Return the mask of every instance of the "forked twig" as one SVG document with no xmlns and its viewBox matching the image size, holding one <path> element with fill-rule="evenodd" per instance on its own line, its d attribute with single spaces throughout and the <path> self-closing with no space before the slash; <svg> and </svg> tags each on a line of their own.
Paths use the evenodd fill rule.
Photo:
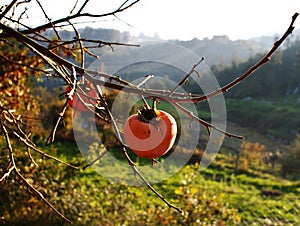
<svg viewBox="0 0 300 226">
<path fill-rule="evenodd" d="M 53 156 L 47 154 L 37 148 L 34 144 L 27 136 L 23 130 L 21 129 L 19 124 L 14 115 L 8 110 L 2 107 L 0 108 L 1 112 L 1 116 L 0 120 L 3 126 L 5 126 L 5 131 L 9 131 L 8 130 L 17 138 L 23 143 L 24 143 L 26 147 L 38 153 L 42 156 L 46 158 L 51 159 L 58 162 L 63 164 L 76 170 L 80 169 L 79 168 L 63 161 Z M 12 128 L 5 125 L 5 121 L 9 121 L 13 126 Z"/>
<path fill-rule="evenodd" d="M 197 70 L 195 70 L 199 65 L 200 63 L 204 61 L 204 57 L 202 57 L 192 68 L 182 80 L 168 93 L 168 96 L 171 96 L 182 84 L 187 82 L 188 78 Z"/>
<path fill-rule="evenodd" d="M 51 159 L 62 164 L 67 166 L 75 170 L 79 170 L 79 168 L 63 161 L 58 158 L 57 158 L 53 156 L 49 155 L 35 147 L 29 143 L 15 131 L 12 131 L 13 134 L 22 142 L 29 148 L 38 153 L 42 156 L 46 158 Z"/>
<path fill-rule="evenodd" d="M 11 9 L 12 8 L 13 8 L 17 1 L 18 0 L 15 0 L 11 1 L 11 2 L 6 8 L 2 14 L 0 14 L 0 21 L 4 16 L 5 18 L 5 16 Z"/>
<path fill-rule="evenodd" d="M 23 34 L 31 34 L 45 30 L 50 28 L 53 26 L 57 26 L 66 22 L 83 17 L 90 17 L 90 18 L 94 17 L 99 18 L 103 17 L 112 16 L 122 12 L 126 10 L 139 2 L 141 0 L 136 0 L 130 4 L 126 6 L 125 6 L 123 2 L 118 8 L 110 12 L 101 14 L 82 13 L 83 8 L 85 7 L 88 1 L 89 0 L 86 0 L 83 4 L 79 11 L 76 14 L 70 15 L 66 17 L 55 20 L 37 27 L 25 30 L 22 31 Z M 14 0 L 6 9 L 4 13 L 4 15 L 0 15 L 0 19 L 12 8 L 14 4 L 11 4 L 16 2 L 18 1 Z"/>
<path fill-rule="evenodd" d="M 13 166 L 10 161 L 9 165 L 12 165 L 11 167 L 8 168 L 7 172 L 3 174 L 4 175 L 0 178 L 0 182 L 4 181 L 7 177 L 8 178 L 11 173 L 11 172 L 15 170 L 15 166 L 14 165 Z"/>
</svg>

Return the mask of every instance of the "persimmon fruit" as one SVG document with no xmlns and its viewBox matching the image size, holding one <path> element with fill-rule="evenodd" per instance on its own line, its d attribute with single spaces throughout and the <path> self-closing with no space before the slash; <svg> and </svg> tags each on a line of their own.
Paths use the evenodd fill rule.
<svg viewBox="0 0 300 226">
<path fill-rule="evenodd" d="M 136 114 L 131 115 L 126 121 L 124 125 L 124 138 L 127 144 L 132 151 L 138 156 L 142 158 L 154 159 L 160 157 L 164 155 L 170 150 L 174 143 L 176 138 L 177 132 L 177 125 L 175 119 L 168 113 L 162 110 L 150 109 L 144 109 Z"/>
<path fill-rule="evenodd" d="M 74 109 L 77 111 L 83 112 L 87 112 L 88 110 L 88 108 L 84 105 L 83 100 L 86 104 L 91 105 L 93 105 L 97 102 L 92 99 L 93 98 L 97 98 L 97 93 L 95 89 L 91 89 L 90 87 L 90 89 L 86 91 L 86 95 L 88 96 L 83 95 L 84 94 L 77 94 L 81 97 L 79 98 L 77 95 L 73 94 L 71 99 L 68 100 L 68 104 Z M 71 87 L 69 86 L 67 86 L 65 90 L 66 93 L 68 93 L 71 91 Z M 82 99 L 82 101 L 80 100 Z"/>
</svg>

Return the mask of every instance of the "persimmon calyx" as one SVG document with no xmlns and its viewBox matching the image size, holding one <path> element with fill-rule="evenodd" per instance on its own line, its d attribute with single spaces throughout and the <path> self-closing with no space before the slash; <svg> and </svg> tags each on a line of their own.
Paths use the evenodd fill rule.
<svg viewBox="0 0 300 226">
<path fill-rule="evenodd" d="M 160 119 L 159 114 L 160 116 L 160 112 L 158 110 L 154 109 L 149 109 L 143 108 L 142 110 L 138 110 L 139 120 L 143 121 L 141 122 L 149 123 L 156 127 L 158 129 L 157 125 L 158 125 Z"/>
</svg>

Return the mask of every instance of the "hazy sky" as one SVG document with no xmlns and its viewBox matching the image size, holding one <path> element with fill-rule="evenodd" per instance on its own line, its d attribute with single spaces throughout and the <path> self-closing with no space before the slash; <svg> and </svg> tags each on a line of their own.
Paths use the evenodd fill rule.
<svg viewBox="0 0 300 226">
<path fill-rule="evenodd" d="M 145 33 L 150 34 L 156 32 L 164 39 L 170 39 L 174 38 L 187 39 L 209 37 L 226 34 L 232 39 L 245 38 L 256 36 L 267 35 L 283 31 L 290 22 L 292 15 L 296 12 L 300 12 L 300 0 L 250 0 L 183 0 L 144 0 L 140 5 L 128 11 L 128 16 L 126 21 L 141 30 L 145 30 Z M 300 18 L 295 27 L 300 28 Z"/>
<path fill-rule="evenodd" d="M 211 38 L 214 35 L 227 35 L 232 39 L 245 39 L 251 37 L 281 33 L 285 30 L 290 22 L 292 15 L 296 12 L 300 12 L 300 0 L 205 0 L 140 0 L 142 1 L 128 10 L 117 15 L 119 19 L 113 17 L 104 19 L 92 19 L 97 22 L 89 26 L 120 29 L 122 31 L 127 30 L 136 35 L 142 32 L 148 35 L 152 36 L 156 33 L 163 39 L 175 39 L 188 40 L 195 37 L 201 39 L 205 37 Z M 47 9 L 49 17 L 55 19 L 68 13 L 76 0 L 40 0 L 41 4 Z M 108 10 L 116 9 L 124 0 L 91 0 L 87 6 L 87 12 L 104 12 Z M 31 22 L 36 24 L 46 22 L 41 13 L 35 10 L 36 1 L 32 0 L 32 5 L 28 12 Z M 296 29 L 300 28 L 300 19 L 299 17 L 295 25 Z M 85 26 L 89 24 L 83 24 L 80 26 Z M 80 21 L 84 21 L 84 17 Z M 83 3 L 83 0 L 78 1 Z"/>
</svg>

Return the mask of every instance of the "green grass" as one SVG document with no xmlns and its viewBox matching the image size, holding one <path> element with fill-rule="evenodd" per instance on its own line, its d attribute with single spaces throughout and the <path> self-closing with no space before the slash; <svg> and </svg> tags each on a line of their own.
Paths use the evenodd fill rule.
<svg viewBox="0 0 300 226">
<path fill-rule="evenodd" d="M 227 112 L 228 120 L 234 122 L 238 123 L 239 125 L 248 127 L 256 130 L 263 134 L 268 134 L 268 135 L 278 139 L 285 140 L 291 142 L 294 138 L 296 133 L 299 133 L 300 123 L 300 109 L 298 104 L 285 103 L 281 102 L 277 102 L 257 101 L 253 100 L 249 101 L 234 99 L 226 99 Z"/>
</svg>

